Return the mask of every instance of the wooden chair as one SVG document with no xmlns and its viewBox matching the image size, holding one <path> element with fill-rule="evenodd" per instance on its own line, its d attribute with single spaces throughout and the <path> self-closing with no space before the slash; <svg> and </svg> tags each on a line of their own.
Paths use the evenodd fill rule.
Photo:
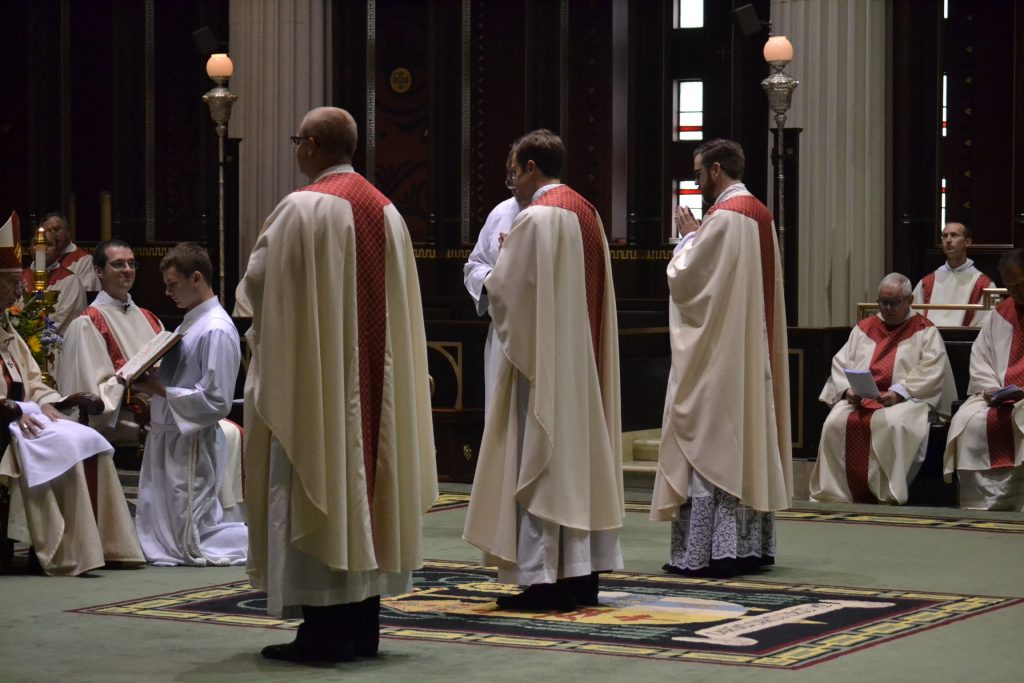
<svg viewBox="0 0 1024 683">
<path fill-rule="evenodd" d="M 13 561 L 14 541 L 7 537 L 10 508 L 10 492 L 6 486 L 0 485 L 0 573 L 7 573 Z M 78 407 L 78 423 L 88 424 L 89 416 L 102 413 L 103 401 L 94 394 L 82 392 L 71 395 L 53 405 L 63 412 Z M 8 399 L 1 399 L 0 404 L 0 458 L 5 453 L 10 444 L 10 433 L 8 427 L 11 422 L 21 417 L 22 413 L 17 403 Z M 83 462 L 94 514 L 97 506 L 96 495 L 96 482 L 97 474 L 96 455 Z"/>
</svg>

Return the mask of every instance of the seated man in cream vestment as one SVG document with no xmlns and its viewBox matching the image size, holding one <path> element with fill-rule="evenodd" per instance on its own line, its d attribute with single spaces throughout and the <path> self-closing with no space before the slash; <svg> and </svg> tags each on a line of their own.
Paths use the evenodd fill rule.
<svg viewBox="0 0 1024 683">
<path fill-rule="evenodd" d="M 981 329 L 971 351 L 969 397 L 953 417 L 945 450 L 944 471 L 948 479 L 955 470 L 959 480 L 959 503 L 961 507 L 975 509 L 1024 511 L 1024 390 L 1024 294 L 1024 251 L 1018 249 L 1004 255 L 999 266 L 1001 277 L 1010 297 L 997 306 Z"/>
<path fill-rule="evenodd" d="M 102 289 L 91 305 L 68 325 L 56 377 L 59 390 L 66 395 L 78 392 L 89 392 L 99 395 L 104 403 L 104 413 L 90 418 L 90 424 L 116 446 L 139 446 L 138 418 L 127 404 L 125 387 L 117 381 L 115 373 L 165 327 L 150 310 L 138 307 L 129 293 L 137 277 L 137 266 L 132 248 L 125 241 L 114 239 L 99 244 L 89 260 Z M 218 423 L 224 435 L 225 471 L 220 483 L 219 498 L 229 521 L 244 521 L 240 506 L 242 500 L 241 469 L 241 429 L 226 419 Z"/>
<path fill-rule="evenodd" d="M 92 257 L 84 250 L 80 248 L 71 240 L 70 227 L 62 214 L 55 212 L 45 215 L 40 223 L 48 238 L 52 236 L 57 254 L 57 260 L 60 265 L 76 275 L 87 293 L 101 290 L 101 284 L 93 267 Z"/>
<path fill-rule="evenodd" d="M 253 325 L 247 334 L 253 354 L 246 380 L 246 506 L 250 525 L 248 574 L 252 585 L 266 591 L 270 615 L 303 618 L 294 642 L 268 645 L 261 651 L 264 657 L 298 663 L 336 662 L 378 655 L 380 598 L 410 591 L 412 571 L 423 566 L 422 517 L 438 497 L 423 315 L 415 260 L 408 230 L 396 207 L 350 165 L 357 141 L 356 121 L 345 110 L 323 106 L 306 114 L 293 138 L 297 167 L 312 183 L 284 197 L 266 220 L 252 252 L 239 291 L 239 310 L 251 309 Z"/>
<path fill-rule="evenodd" d="M 910 281 L 901 274 L 891 273 L 881 281 L 878 291 L 879 313 L 860 322 L 851 332 L 848 342 L 833 359 L 831 375 L 819 399 L 833 407 L 823 427 L 817 460 L 810 476 L 811 500 L 825 502 L 874 502 L 905 504 L 909 486 L 924 459 L 929 431 L 929 415 L 935 411 L 948 416 L 956 390 L 944 343 L 936 327 L 928 320 L 912 311 Z M 880 395 L 875 399 L 860 396 L 850 386 L 845 369 L 869 370 Z"/>
<path fill-rule="evenodd" d="M 57 291 L 56 304 L 49 317 L 56 327 L 59 334 L 63 335 L 72 319 L 80 314 L 87 305 L 87 295 L 80 279 L 69 269 L 61 265 L 53 234 L 47 232 L 47 243 L 45 255 L 47 274 L 46 291 Z M 23 269 L 23 278 L 25 290 L 22 300 L 27 302 L 34 292 L 34 272 L 31 267 Z"/>
<path fill-rule="evenodd" d="M 485 426 L 463 538 L 484 551 L 484 563 L 497 566 L 499 581 L 527 587 L 522 593 L 498 598 L 497 605 L 504 609 L 563 610 L 598 604 L 598 573 L 623 568 L 618 536 L 624 512 L 622 480 L 617 324 L 609 255 L 601 219 L 592 205 L 558 179 L 565 166 L 565 148 L 560 138 L 545 129 L 523 135 L 512 147 L 510 182 L 519 201 L 532 200 L 513 222 L 493 270 L 484 281 L 494 325 L 503 351 L 485 420 Z"/>
<path fill-rule="evenodd" d="M 11 489 L 8 536 L 31 545 L 44 572 L 54 575 L 77 575 L 111 562 L 128 565 L 145 563 L 112 459 L 113 449 L 97 432 L 68 420 L 52 405 L 62 397 L 42 382 L 40 370 L 24 341 L 12 330 L 5 311 L 21 294 L 20 252 L 9 222 L 0 232 L 0 309 L 4 310 L 0 324 L 0 367 L 4 380 L 0 387 L 0 397 L 20 402 L 22 417 L 10 424 L 10 445 L 0 460 L 0 482 Z"/>
<path fill-rule="evenodd" d="M 663 571 L 688 575 L 728 575 L 749 572 L 774 563 L 775 549 L 774 512 L 789 507 L 792 496 L 791 451 L 787 346 L 781 263 L 771 213 L 742 183 L 746 155 L 738 143 L 722 139 L 705 142 L 694 150 L 693 173 L 708 209 L 700 225 L 688 209 L 676 207 L 676 221 L 682 238 L 667 268 L 672 366 L 667 384 L 658 465 L 652 498 L 651 520 L 671 522 L 670 558 Z"/>
<path fill-rule="evenodd" d="M 983 289 L 993 286 L 991 279 L 975 267 L 973 261 L 967 257 L 967 249 L 972 243 L 970 230 L 963 223 L 947 222 L 941 235 L 943 250 L 947 259 L 941 267 L 925 276 L 914 289 L 914 304 L 982 304 Z M 989 315 L 990 311 L 973 311 L 930 309 L 921 313 L 934 324 L 941 326 L 965 326 L 980 327 Z"/>
</svg>

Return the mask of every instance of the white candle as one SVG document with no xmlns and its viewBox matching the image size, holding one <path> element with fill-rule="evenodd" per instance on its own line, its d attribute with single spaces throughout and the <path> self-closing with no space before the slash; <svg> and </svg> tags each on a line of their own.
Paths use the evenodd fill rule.
<svg viewBox="0 0 1024 683">
<path fill-rule="evenodd" d="M 34 270 L 37 272 L 46 272 L 46 248 L 45 244 L 36 244 L 34 251 Z M 43 233 L 43 229 L 40 227 L 38 232 Z"/>
</svg>

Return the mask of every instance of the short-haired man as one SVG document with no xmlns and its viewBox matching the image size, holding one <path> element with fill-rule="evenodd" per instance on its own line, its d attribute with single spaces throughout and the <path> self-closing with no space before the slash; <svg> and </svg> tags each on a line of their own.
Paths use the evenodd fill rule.
<svg viewBox="0 0 1024 683">
<path fill-rule="evenodd" d="M 817 459 L 810 478 L 810 499 L 823 502 L 876 502 L 906 504 L 909 486 L 924 459 L 929 431 L 929 416 L 934 411 L 948 415 L 956 390 L 942 338 L 933 323 L 911 309 L 911 287 L 909 279 L 898 273 L 891 273 L 880 281 L 877 298 L 881 312 L 863 320 L 852 329 L 848 341 L 833 359 L 831 375 L 819 398 L 833 407 L 824 424 Z M 859 395 L 851 388 L 846 369 L 869 371 L 880 395 L 874 399 Z"/>
<path fill-rule="evenodd" d="M 463 538 L 484 551 L 485 563 L 498 566 L 498 580 L 527 587 L 520 594 L 497 598 L 500 609 L 563 610 L 598 604 L 598 573 L 623 567 L 618 535 L 624 513 L 622 478 L 617 321 L 609 254 L 602 223 L 593 205 L 559 180 L 565 166 L 565 148 L 558 135 L 543 129 L 526 134 L 512 146 L 509 184 L 520 204 L 529 203 L 512 224 L 496 264 L 485 280 L 492 318 L 503 351 L 489 405 Z"/>
<path fill-rule="evenodd" d="M 973 260 L 967 258 L 967 249 L 972 243 L 971 232 L 963 223 L 947 222 L 941 235 L 943 249 L 947 260 L 940 268 L 924 277 L 913 290 L 914 304 L 981 304 L 984 289 L 993 286 L 992 280 L 975 267 Z M 989 311 L 926 310 L 923 316 L 938 326 L 968 326 L 979 327 L 989 315 Z"/>
<path fill-rule="evenodd" d="M 80 279 L 69 269 L 60 264 L 59 257 L 60 253 L 55 241 L 55 235 L 52 231 L 46 233 L 46 247 L 45 254 L 47 273 L 46 291 L 57 291 L 57 298 L 54 310 L 50 313 L 49 317 L 56 327 L 59 334 L 63 334 L 71 320 L 82 312 L 87 304 L 87 295 Z M 33 267 L 23 269 L 23 280 L 25 288 L 23 299 L 27 301 L 32 294 L 34 286 L 34 274 Z"/>
<path fill-rule="evenodd" d="M 959 480 L 959 503 L 962 508 L 1024 511 L 1024 399 L 1024 312 L 1024 250 L 1018 249 L 1003 255 L 999 264 L 1000 275 L 1010 297 L 998 305 L 980 330 L 972 349 L 970 367 L 969 397 L 952 418 L 945 452 L 944 471 L 949 478 L 955 470 Z"/>
<path fill-rule="evenodd" d="M 57 255 L 57 261 L 61 267 L 66 268 L 76 275 L 86 292 L 95 292 L 101 290 L 101 285 L 92 266 L 92 260 L 87 252 L 79 247 L 71 240 L 70 229 L 65 217 L 60 212 L 53 212 L 44 216 L 40 224 L 49 239 L 52 235 Z"/>
<path fill-rule="evenodd" d="M 20 246 L 14 217 L 0 229 L 0 370 L 4 376 L 0 388 L 0 403 L 18 402 L 20 416 L 12 423 L 10 444 L 0 459 L 0 481 L 11 489 L 8 537 L 32 545 L 43 572 L 53 575 L 77 575 L 110 562 L 141 565 L 145 561 L 133 528 L 130 514 L 112 459 L 113 447 L 94 431 L 66 420 L 55 405 L 62 396 L 42 382 L 40 370 L 23 339 L 12 329 L 6 311 L 19 296 L 21 288 Z M 8 430 L 5 418 L 2 428 Z"/>
<path fill-rule="evenodd" d="M 246 380 L 246 500 L 250 529 L 249 575 L 251 584 L 267 592 L 268 610 L 274 616 L 303 617 L 294 642 L 265 646 L 263 657 L 300 663 L 333 662 L 376 656 L 378 650 L 380 598 L 410 591 L 412 571 L 422 566 L 422 516 L 438 496 L 422 307 L 411 238 L 397 208 L 351 167 L 358 134 L 353 116 L 340 108 L 320 107 L 306 114 L 293 138 L 297 167 L 312 183 L 284 197 L 263 225 L 239 288 L 240 300 L 251 304 L 253 324 L 247 335 L 253 353 Z"/>
<path fill-rule="evenodd" d="M 231 408 L 240 361 L 240 339 L 233 322 L 211 288 L 212 264 L 205 250 L 195 243 L 182 243 L 168 251 L 160 263 L 167 296 L 186 314 L 176 332 L 184 336 L 163 358 L 158 372 L 150 372 L 135 385 L 152 396 L 150 404 L 151 423 L 140 475 L 136 528 L 148 562 L 159 565 L 227 566 L 246 563 L 247 533 L 244 523 L 224 521 L 224 512 L 218 497 L 228 455 L 220 420 L 227 416 Z"/>
<path fill-rule="evenodd" d="M 667 385 L 658 467 L 652 497 L 651 520 L 672 522 L 670 561 L 662 568 L 669 573 L 695 575 L 734 575 L 775 563 L 774 512 L 790 506 L 792 491 L 787 343 L 782 271 L 771 213 L 742 184 L 746 156 L 737 142 L 719 139 L 705 142 L 693 151 L 693 173 L 704 200 L 710 207 L 699 224 L 688 209 L 677 207 L 674 215 L 682 238 L 667 268 L 672 366 Z"/>
</svg>

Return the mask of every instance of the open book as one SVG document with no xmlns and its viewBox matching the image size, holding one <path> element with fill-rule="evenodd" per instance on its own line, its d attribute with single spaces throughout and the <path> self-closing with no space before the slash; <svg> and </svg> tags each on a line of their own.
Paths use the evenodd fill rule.
<svg viewBox="0 0 1024 683">
<path fill-rule="evenodd" d="M 116 375 L 119 381 L 127 385 L 147 371 L 161 358 L 175 346 L 182 338 L 181 334 L 164 330 L 153 337 L 139 352 L 134 355 L 117 371 Z"/>
<path fill-rule="evenodd" d="M 871 373 L 871 371 L 866 369 L 856 369 L 846 368 L 844 371 L 854 393 L 862 398 L 875 399 L 879 397 L 880 393 Z"/>
</svg>

